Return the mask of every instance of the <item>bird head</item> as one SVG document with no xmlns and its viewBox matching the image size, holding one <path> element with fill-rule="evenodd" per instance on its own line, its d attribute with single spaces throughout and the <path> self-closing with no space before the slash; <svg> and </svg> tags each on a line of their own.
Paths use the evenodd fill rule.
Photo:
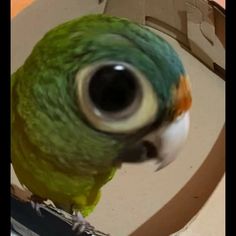
<svg viewBox="0 0 236 236">
<path fill-rule="evenodd" d="M 191 92 L 187 76 L 180 58 L 172 47 L 163 39 L 144 27 L 124 19 L 102 15 L 91 15 L 67 22 L 49 31 L 37 44 L 23 66 L 12 76 L 23 79 L 15 79 L 14 85 L 18 89 L 14 91 L 15 98 L 12 106 L 17 105 L 18 114 L 15 114 L 14 122 L 23 121 L 25 134 L 30 142 L 37 147 L 37 151 L 40 155 L 53 156 L 50 160 L 60 166 L 72 168 L 71 163 L 76 170 L 76 159 L 79 163 L 78 168 L 105 168 L 108 164 L 119 165 L 124 162 L 140 163 L 151 159 L 158 160 L 159 167 L 163 167 L 171 162 L 187 137 L 189 122 L 189 111 L 191 104 Z M 146 138 L 151 134 L 155 133 L 155 138 L 151 141 Z"/>
</svg>

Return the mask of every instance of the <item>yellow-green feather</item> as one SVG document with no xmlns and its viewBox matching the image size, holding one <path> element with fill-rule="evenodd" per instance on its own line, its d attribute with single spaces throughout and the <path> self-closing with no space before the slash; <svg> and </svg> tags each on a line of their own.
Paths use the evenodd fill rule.
<svg viewBox="0 0 236 236">
<path fill-rule="evenodd" d="M 104 60 L 111 60 L 122 61 L 130 64 L 142 72 L 152 84 L 158 98 L 159 108 L 157 119 L 162 121 L 172 108 L 173 102 L 171 95 L 173 87 L 178 85 L 180 75 L 185 75 L 184 69 L 177 55 L 170 45 L 150 31 L 138 25 L 123 19 L 100 15 L 95 15 L 73 20 L 65 23 L 51 30 L 39 41 L 22 67 L 12 75 L 12 81 L 12 162 L 19 180 L 35 194 L 43 198 L 48 198 L 65 209 L 76 209 L 86 216 L 91 212 L 97 203 L 100 195 L 100 188 L 113 177 L 116 169 L 113 165 L 114 160 L 119 152 L 131 144 L 130 137 L 117 137 L 97 131 L 87 123 L 78 105 L 75 76 L 80 69 L 94 62 Z"/>
</svg>

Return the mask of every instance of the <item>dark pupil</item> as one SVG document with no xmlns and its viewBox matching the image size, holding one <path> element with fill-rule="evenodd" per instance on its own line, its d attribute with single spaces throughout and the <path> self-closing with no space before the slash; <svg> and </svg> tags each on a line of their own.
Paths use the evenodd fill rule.
<svg viewBox="0 0 236 236">
<path fill-rule="evenodd" d="M 109 112 L 116 112 L 121 111 L 128 107 L 134 100 L 136 95 L 137 86 L 136 81 L 133 74 L 126 68 L 122 66 L 118 65 L 108 65 L 99 69 L 93 76 L 90 81 L 89 88 L 89 95 L 92 101 L 98 109 Z"/>
</svg>

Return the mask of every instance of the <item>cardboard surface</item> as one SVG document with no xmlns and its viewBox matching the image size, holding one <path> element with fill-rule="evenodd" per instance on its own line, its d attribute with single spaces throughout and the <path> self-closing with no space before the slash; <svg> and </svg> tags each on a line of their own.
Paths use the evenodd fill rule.
<svg viewBox="0 0 236 236">
<path fill-rule="evenodd" d="M 145 24 L 161 31 L 171 36 L 176 39 L 186 47 L 193 55 L 197 57 L 211 69 L 217 71 L 215 68 L 215 64 L 223 69 L 225 68 L 225 54 L 224 43 L 223 43 L 225 35 L 223 31 L 225 19 L 224 13 L 224 9 L 218 5 L 215 1 L 205 0 L 168 0 L 164 1 L 160 0 L 141 0 L 135 1 L 133 0 L 129 1 L 128 7 L 123 8 L 126 4 L 119 0 L 109 0 L 105 9 L 105 14 L 118 16 L 121 17 L 126 17 L 140 23 Z M 221 22 L 220 27 L 218 22 Z"/>
<path fill-rule="evenodd" d="M 152 162 L 141 165 L 125 165 L 118 171 L 113 180 L 102 189 L 102 197 L 96 209 L 87 219 L 98 228 L 115 236 L 134 235 L 132 236 L 145 235 L 154 236 L 158 232 L 160 236 L 170 235 L 183 227 L 202 206 L 220 179 L 224 171 L 224 157 L 221 142 L 216 152 L 213 153 L 207 163 L 208 154 L 216 140 L 224 124 L 225 84 L 219 77 L 181 47 L 181 45 L 172 38 L 160 32 L 155 31 L 170 42 L 181 56 L 191 81 L 193 90 L 193 107 L 191 111 L 191 125 L 189 138 L 185 147 L 175 162 L 159 172 L 155 172 L 155 166 Z M 66 2 L 62 0 L 52 1 L 36 1 L 13 19 L 12 24 L 12 73 L 25 61 L 35 43 L 51 28 L 69 19 L 91 13 L 101 13 L 105 7 L 104 3 L 99 5 L 93 0 L 84 1 L 72 0 Z M 190 180 L 191 188 L 184 191 L 178 200 L 180 209 L 176 203 L 168 209 L 168 204 L 184 189 Z M 191 179 L 200 169 L 202 178 L 197 178 L 193 184 Z M 172 212 L 172 217 L 165 218 Z M 12 182 L 17 181 L 13 175 Z M 209 178 L 203 178 L 204 173 Z M 183 205 L 183 200 L 188 203 Z"/>
<path fill-rule="evenodd" d="M 106 1 L 100 4 L 99 5 L 97 0 L 71 0 L 67 1 L 49 0 L 36 0 L 30 5 L 21 12 L 12 20 L 11 29 L 11 72 L 13 72 L 21 65 L 22 65 L 25 59 L 30 53 L 33 47 L 36 43 L 47 31 L 61 23 L 69 20 L 75 18 L 88 14 L 97 13 L 103 13 Z"/>
<path fill-rule="evenodd" d="M 180 231 L 170 236 L 201 236 L 205 235 L 210 236 L 221 236 L 225 235 L 225 179 L 225 175 L 221 180 L 219 184 L 218 184 L 211 197 L 206 203 L 206 204 L 200 211 L 197 216 L 192 219 L 190 223 L 189 223 Z"/>
</svg>

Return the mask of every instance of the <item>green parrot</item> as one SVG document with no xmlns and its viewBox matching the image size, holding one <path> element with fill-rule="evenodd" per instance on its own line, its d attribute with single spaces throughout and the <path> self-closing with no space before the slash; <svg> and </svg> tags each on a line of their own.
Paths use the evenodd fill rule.
<svg viewBox="0 0 236 236">
<path fill-rule="evenodd" d="M 11 139 L 12 163 L 15 172 L 21 184 L 27 187 L 33 194 L 41 199 L 51 199 L 56 206 L 69 212 L 76 212 L 85 218 L 92 212 L 99 200 L 101 187 L 113 178 L 114 174 L 123 162 L 132 162 L 136 163 L 151 159 L 157 160 L 159 164 L 158 169 L 162 168 L 174 160 L 177 152 L 182 146 L 188 134 L 189 120 L 189 110 L 191 106 L 191 91 L 186 73 L 182 63 L 176 52 L 166 41 L 143 26 L 120 18 L 103 15 L 89 15 L 62 24 L 49 31 L 36 45 L 24 64 L 11 77 L 11 94 L 12 98 L 11 111 Z M 153 143 L 144 139 L 147 135 L 155 130 L 159 142 Z"/>
</svg>

